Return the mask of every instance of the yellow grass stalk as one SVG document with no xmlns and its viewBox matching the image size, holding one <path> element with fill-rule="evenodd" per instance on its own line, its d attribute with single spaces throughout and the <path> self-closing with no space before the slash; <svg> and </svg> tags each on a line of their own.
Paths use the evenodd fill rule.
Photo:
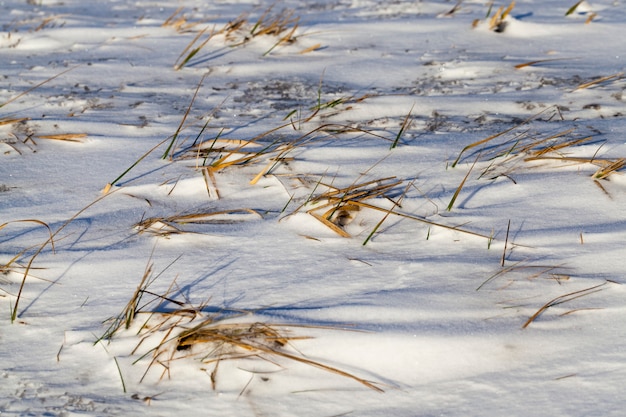
<svg viewBox="0 0 626 417">
<path fill-rule="evenodd" d="M 232 219 L 228 220 L 218 219 L 216 218 L 225 215 L 235 215 L 250 214 L 257 218 L 262 218 L 259 212 L 250 208 L 238 208 L 234 209 L 230 209 L 210 212 L 205 212 L 171 216 L 164 219 L 167 222 L 174 222 L 180 224 L 211 224 L 234 223 L 242 220 L 236 220 Z"/>
<path fill-rule="evenodd" d="M 566 60 L 574 59 L 576 58 L 553 58 L 551 59 L 545 59 L 529 61 L 527 62 L 515 65 L 514 68 L 519 69 L 529 66 L 534 66 L 538 64 L 548 63 L 550 62 Z"/>
<path fill-rule="evenodd" d="M 163 27 L 172 26 L 176 26 L 175 22 L 178 22 L 181 18 L 177 16 L 181 13 L 184 8 L 183 6 L 180 6 L 163 22 L 161 26 Z"/>
<path fill-rule="evenodd" d="M 311 46 L 300 51 L 299 54 L 304 54 L 312 52 L 320 49 L 323 46 L 319 43 L 318 43 Z"/>
<path fill-rule="evenodd" d="M 585 83 L 582 84 L 576 87 L 573 91 L 575 91 L 588 88 L 611 80 L 616 80 L 620 79 L 624 76 L 625 72 L 620 72 L 607 76 L 598 78 L 598 79 Z"/>
<path fill-rule="evenodd" d="M 295 42 L 295 39 L 294 34 L 298 27 L 297 20 L 298 22 L 298 18 L 296 18 L 295 23 L 292 29 L 286 35 L 282 37 L 268 50 L 262 56 L 266 56 L 270 54 L 275 48 L 281 44 L 286 43 L 290 43 Z"/>
<path fill-rule="evenodd" d="M 20 122 L 29 120 L 29 118 L 17 118 L 13 119 L 9 118 L 4 118 L 6 119 L 0 119 L 0 126 L 10 124 L 18 123 Z"/>
<path fill-rule="evenodd" d="M 501 14 L 503 10 L 503 6 L 500 6 L 490 20 L 489 27 L 491 29 L 495 28 L 501 21 Z"/>
<path fill-rule="evenodd" d="M 538 158 L 549 153 L 556 152 L 566 148 L 576 146 L 586 142 L 592 139 L 592 137 L 576 138 L 557 143 L 540 149 L 533 150 L 531 149 L 536 148 L 544 143 L 567 135 L 576 130 L 572 128 L 545 138 L 534 142 L 527 146 L 521 149 L 521 152 L 531 154 L 530 158 Z"/>
<path fill-rule="evenodd" d="M 82 142 L 81 138 L 82 139 L 87 137 L 87 133 L 68 133 L 64 134 L 41 135 L 37 135 L 37 138 L 42 139 L 57 140 L 61 141 L 74 142 Z"/>
<path fill-rule="evenodd" d="M 203 179 L 204 177 L 206 187 L 209 197 L 220 199 L 220 194 L 214 172 L 216 170 L 210 166 L 205 167 L 201 167 L 202 171 Z"/>
<path fill-rule="evenodd" d="M 489 25 L 490 30 L 502 31 L 503 22 L 510 12 L 511 12 L 515 5 L 515 1 L 512 1 L 505 10 L 501 5 L 496 12 L 490 20 Z"/>
<path fill-rule="evenodd" d="M 307 212 L 330 229 L 342 237 L 348 238 L 352 236 L 345 231 L 339 226 L 322 216 L 312 211 Z"/>
<path fill-rule="evenodd" d="M 184 49 L 176 60 L 174 66 L 174 70 L 179 70 L 185 66 L 212 38 L 214 34 L 213 30 L 209 33 L 206 39 L 202 41 L 199 45 L 192 49 L 191 49 L 201 37 L 208 29 L 208 27 L 200 31 L 188 45 Z M 183 60 L 183 56 L 189 51 L 189 52 Z"/>
<path fill-rule="evenodd" d="M 141 232 L 148 231 L 160 235 L 164 235 L 186 233 L 177 226 L 188 224 L 232 224 L 249 220 L 248 215 L 257 218 L 262 218 L 261 214 L 257 211 L 249 208 L 239 208 L 209 212 L 202 212 L 186 214 L 180 214 L 164 217 L 153 217 L 145 219 L 136 224 L 135 227 Z"/>
</svg>

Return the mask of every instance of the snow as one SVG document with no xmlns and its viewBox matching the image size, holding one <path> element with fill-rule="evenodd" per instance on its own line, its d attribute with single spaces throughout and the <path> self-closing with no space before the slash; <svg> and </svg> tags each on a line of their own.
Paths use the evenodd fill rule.
<svg viewBox="0 0 626 417">
<path fill-rule="evenodd" d="M 224 1 L 25 1 L 0 1 L 0 64 L 3 82 L 0 88 L 0 290 L 0 415 L 41 415 L 400 416 L 619 416 L 626 404 L 621 389 L 626 376 L 624 277 L 626 233 L 623 157 L 626 9 L 621 1 L 585 1 L 566 16 L 575 1 L 518 1 L 497 27 L 489 23 L 510 4 L 483 2 L 324 0 L 314 2 Z M 260 332 L 229 345 L 202 343 L 182 347 L 184 332 L 210 318 L 234 339 L 250 329 Z M 252 37 L 249 30 L 264 16 L 290 9 L 299 20 L 290 42 L 278 43 L 295 26 L 292 19 L 284 32 Z M 139 286 L 144 290 L 133 322 L 110 333 Z M 221 30 L 240 16 L 248 20 L 241 31 Z M 187 62 L 180 62 L 213 31 L 212 38 Z M 618 164 L 604 179 L 593 178 L 608 163 Z M 187 26 L 177 29 L 172 22 L 184 16 Z"/>
</svg>

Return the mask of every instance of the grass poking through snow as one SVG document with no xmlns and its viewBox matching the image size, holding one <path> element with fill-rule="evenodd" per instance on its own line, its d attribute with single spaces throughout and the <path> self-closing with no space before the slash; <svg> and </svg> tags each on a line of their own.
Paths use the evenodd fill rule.
<svg viewBox="0 0 626 417">
<path fill-rule="evenodd" d="M 150 259 L 140 282 L 123 311 L 113 319 L 102 337 L 95 342 L 112 341 L 124 331 L 130 331 L 137 339 L 137 344 L 130 354 L 138 357 L 133 364 L 147 360 L 148 364 L 141 380 L 145 379 L 150 372 L 157 372 L 159 381 L 174 374 L 176 365 L 182 361 L 197 363 L 200 370 L 211 366 L 209 373 L 211 386 L 214 390 L 218 388 L 220 364 L 226 361 L 246 362 L 259 361 L 281 369 L 292 363 L 298 363 L 317 368 L 354 381 L 377 392 L 384 392 L 379 384 L 338 368 L 307 357 L 294 347 L 294 342 L 311 338 L 310 336 L 294 335 L 296 330 L 311 329 L 343 330 L 338 328 L 324 326 L 270 323 L 255 319 L 253 311 L 206 313 L 206 304 L 192 306 L 186 301 L 179 301 L 170 297 L 175 281 L 163 296 L 148 289 L 163 272 L 155 276 Z M 150 296 L 150 300 L 144 302 L 144 296 Z M 246 316 L 246 320 L 235 320 Z"/>
</svg>

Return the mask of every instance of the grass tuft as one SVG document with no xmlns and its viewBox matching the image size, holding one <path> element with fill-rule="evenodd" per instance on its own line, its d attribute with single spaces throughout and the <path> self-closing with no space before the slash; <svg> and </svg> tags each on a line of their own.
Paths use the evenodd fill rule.
<svg viewBox="0 0 626 417">
<path fill-rule="evenodd" d="M 203 370 L 208 364 L 214 368 L 209 373 L 212 388 L 217 390 L 219 365 L 225 361 L 250 361 L 258 360 L 282 367 L 281 362 L 291 362 L 305 364 L 349 379 L 377 392 L 384 392 L 378 383 L 367 380 L 333 366 L 306 357 L 293 346 L 294 341 L 308 339 L 312 337 L 292 335 L 295 329 L 340 329 L 324 326 L 271 323 L 254 320 L 253 312 L 228 310 L 214 313 L 205 313 L 206 304 L 192 306 L 188 300 L 178 301 L 169 296 L 175 281 L 164 296 L 147 290 L 158 277 L 153 275 L 152 254 L 141 280 L 126 306 L 105 332 L 95 343 L 112 339 L 120 332 L 138 328 L 136 335 L 140 338 L 131 355 L 140 355 L 133 365 L 147 358 L 149 362 L 140 382 L 144 380 L 153 367 L 160 367 L 160 379 L 170 376 L 177 362 L 182 361 L 196 362 Z M 147 295 L 153 298 L 142 304 L 142 297 Z M 245 315 L 251 320 L 234 320 Z M 139 316 L 145 318 L 139 322 Z"/>
</svg>

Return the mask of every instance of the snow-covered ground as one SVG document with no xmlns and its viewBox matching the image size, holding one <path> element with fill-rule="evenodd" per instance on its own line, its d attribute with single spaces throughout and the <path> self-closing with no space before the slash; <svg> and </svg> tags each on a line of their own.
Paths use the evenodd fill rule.
<svg viewBox="0 0 626 417">
<path fill-rule="evenodd" d="M 622 385 L 626 379 L 626 237 L 625 120 L 626 4 L 618 0 L 579 2 L 572 0 L 493 2 L 326 0 L 314 1 L 144 1 L 8 0 L 0 2 L 0 151 L 0 415 L 309 416 L 621 416 L 626 403 Z"/>
</svg>

